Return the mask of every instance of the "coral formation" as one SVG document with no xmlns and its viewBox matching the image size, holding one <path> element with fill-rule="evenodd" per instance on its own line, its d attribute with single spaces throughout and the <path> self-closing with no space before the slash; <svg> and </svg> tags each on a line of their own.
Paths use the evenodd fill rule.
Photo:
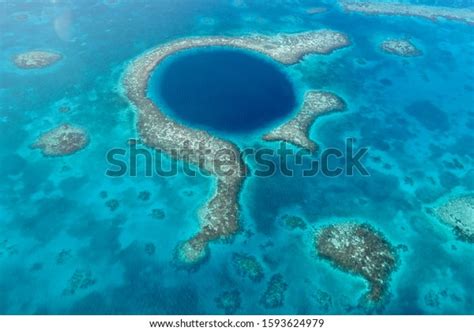
<svg viewBox="0 0 474 331">
<path fill-rule="evenodd" d="M 205 260 L 208 255 L 208 243 L 203 240 L 201 235 L 199 233 L 197 236 L 193 237 L 189 240 L 181 243 L 177 245 L 175 252 L 175 259 L 176 264 L 180 266 L 189 267 L 193 268 L 200 263 Z"/>
<path fill-rule="evenodd" d="M 236 47 L 258 52 L 284 64 L 293 64 L 299 61 L 304 55 L 312 53 L 326 54 L 350 44 L 346 35 L 330 30 L 322 30 L 290 35 L 280 34 L 273 36 L 254 35 L 243 37 L 200 37 L 177 40 L 157 47 L 143 54 L 130 63 L 123 76 L 123 84 L 124 92 L 128 99 L 137 109 L 137 127 L 143 141 L 146 145 L 166 152 L 174 157 L 196 165 L 217 178 L 216 192 L 201 212 L 202 226 L 198 233 L 179 247 L 183 252 L 177 254 L 177 258 L 191 264 L 198 262 L 207 255 L 208 242 L 232 236 L 239 228 L 239 215 L 238 196 L 245 177 L 246 167 L 240 156 L 240 152 L 234 144 L 211 135 L 207 132 L 187 127 L 176 122 L 168 117 L 148 98 L 146 93 L 149 78 L 156 67 L 167 57 L 178 52 L 193 48 L 217 46 Z M 225 158 L 226 168 L 223 172 L 216 171 L 215 162 L 222 161 L 222 150 L 228 151 Z"/>
<path fill-rule="evenodd" d="M 120 205 L 119 201 L 116 199 L 108 199 L 105 204 L 110 210 L 111 211 L 115 211 Z"/>
<path fill-rule="evenodd" d="M 13 58 L 13 61 L 17 67 L 24 69 L 33 69 L 42 68 L 50 66 L 59 61 L 62 57 L 62 55 L 58 53 L 47 51 L 28 51 L 30 52 L 21 53 L 17 55 Z"/>
<path fill-rule="evenodd" d="M 31 147 L 41 149 L 44 156 L 63 156 L 72 154 L 84 148 L 88 143 L 89 139 L 87 134 L 84 129 L 66 124 L 60 126 L 42 134 Z"/>
<path fill-rule="evenodd" d="M 231 291 L 226 291 L 222 293 L 215 299 L 216 305 L 219 308 L 224 310 L 225 314 L 230 315 L 228 314 L 233 314 L 240 308 L 241 302 L 240 292 L 237 290 L 233 290 Z"/>
<path fill-rule="evenodd" d="M 341 111 L 345 109 L 345 105 L 344 101 L 332 93 L 316 91 L 310 91 L 305 94 L 303 105 L 296 116 L 285 123 L 279 126 L 263 136 L 263 139 L 267 141 L 284 141 L 313 152 L 317 150 L 317 144 L 309 138 L 309 131 L 311 126 L 318 117 L 325 114 L 336 111 Z"/>
<path fill-rule="evenodd" d="M 92 273 L 88 270 L 84 270 L 76 269 L 74 273 L 69 280 L 68 285 L 63 291 L 63 295 L 73 295 L 79 290 L 88 288 L 96 283 L 96 280 L 92 277 Z"/>
<path fill-rule="evenodd" d="M 69 249 L 62 249 L 58 254 L 56 258 L 56 263 L 59 265 L 61 265 L 67 262 L 72 257 L 71 250 Z"/>
<path fill-rule="evenodd" d="M 324 291 L 317 289 L 314 295 L 314 297 L 316 302 L 321 310 L 321 312 L 325 313 L 329 312 L 333 305 L 333 303 L 332 298 L 330 294 Z"/>
<path fill-rule="evenodd" d="M 474 243 L 474 195 L 465 195 L 450 199 L 450 200 L 439 207 L 434 209 L 436 216 L 444 223 L 452 227 L 459 239 L 467 242 Z"/>
<path fill-rule="evenodd" d="M 266 290 L 261 298 L 260 302 L 266 309 L 276 308 L 280 307 L 284 305 L 285 293 L 288 287 L 288 285 L 284 280 L 282 275 L 278 273 L 272 276 L 268 283 Z"/>
<path fill-rule="evenodd" d="M 147 191 L 140 191 L 138 195 L 138 199 L 142 200 L 143 201 L 148 201 L 150 199 L 151 193 Z"/>
<path fill-rule="evenodd" d="M 370 301 L 378 301 L 382 299 L 386 293 L 388 288 L 388 283 L 391 273 L 395 270 L 397 263 L 397 257 L 395 249 L 392 246 L 383 236 L 368 224 L 348 223 L 343 223 L 328 226 L 321 229 L 316 235 L 315 243 L 317 252 L 319 256 L 332 262 L 333 264 L 341 269 L 361 276 L 369 282 L 370 288 L 369 292 L 367 296 Z"/>
<path fill-rule="evenodd" d="M 474 24 L 474 10 L 471 8 L 456 8 L 437 6 L 407 4 L 383 2 L 357 2 L 342 0 L 340 3 L 346 11 L 353 12 L 357 12 L 375 15 L 395 15 L 412 16 L 426 18 L 434 21 L 438 18 L 444 18 L 444 19 L 461 21 L 471 25 Z"/>
<path fill-rule="evenodd" d="M 422 298 L 424 303 L 429 309 L 432 312 L 439 312 L 441 311 L 446 312 L 446 308 L 453 305 L 453 303 L 458 303 L 462 302 L 462 298 L 457 294 L 450 290 L 446 288 L 436 288 L 432 289 L 428 289 Z"/>
<path fill-rule="evenodd" d="M 407 57 L 412 57 L 421 55 L 422 53 L 413 43 L 408 40 L 402 39 L 389 39 L 382 42 L 381 46 L 382 50 L 388 53 L 400 56 Z"/>
<path fill-rule="evenodd" d="M 306 223 L 301 217 L 289 215 L 284 215 L 283 218 L 284 223 L 288 228 L 293 230 L 298 229 L 305 230 L 307 227 Z"/>
<path fill-rule="evenodd" d="M 259 282 L 263 279 L 264 275 L 263 268 L 254 256 L 252 256 L 245 254 L 234 253 L 232 256 L 232 262 L 237 274 L 242 275 L 240 276 L 246 277 L 255 282 Z"/>
<path fill-rule="evenodd" d="M 152 256 L 150 255 L 154 255 L 156 250 L 156 246 L 152 243 L 150 242 L 145 244 L 145 250 L 146 254 Z"/>
<path fill-rule="evenodd" d="M 152 218 L 156 219 L 157 220 L 163 220 L 165 217 L 166 216 L 164 210 L 163 210 L 159 208 L 153 208 L 151 214 Z"/>
</svg>

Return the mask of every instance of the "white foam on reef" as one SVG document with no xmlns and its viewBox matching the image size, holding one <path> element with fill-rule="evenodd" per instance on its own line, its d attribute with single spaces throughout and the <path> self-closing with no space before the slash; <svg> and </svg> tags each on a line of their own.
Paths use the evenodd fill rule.
<svg viewBox="0 0 474 331">
<path fill-rule="evenodd" d="M 165 115 L 147 96 L 148 80 L 155 69 L 165 58 L 178 52 L 194 48 L 221 46 L 239 48 L 258 52 L 286 65 L 297 63 L 304 56 L 311 53 L 328 54 L 337 49 L 348 46 L 350 42 L 346 35 L 330 30 L 321 30 L 294 34 L 278 34 L 273 36 L 257 35 L 238 37 L 200 37 L 180 39 L 154 48 L 133 60 L 126 69 L 122 81 L 125 95 L 137 110 L 137 127 L 143 141 L 147 145 L 174 155 L 178 159 L 183 159 L 200 167 L 215 176 L 217 183 L 215 193 L 203 209 L 201 215 L 201 227 L 198 233 L 179 247 L 177 256 L 183 263 L 193 264 L 202 260 L 206 255 L 209 241 L 225 238 L 234 234 L 239 228 L 239 211 L 238 198 L 245 176 L 246 166 L 240 157 L 240 152 L 237 146 L 230 142 L 213 136 L 205 131 L 191 128 L 178 123 Z M 230 151 L 235 157 L 226 159 L 226 175 L 215 171 L 214 163 L 219 160 L 222 150 Z M 210 151 L 203 155 L 202 150 Z"/>
</svg>

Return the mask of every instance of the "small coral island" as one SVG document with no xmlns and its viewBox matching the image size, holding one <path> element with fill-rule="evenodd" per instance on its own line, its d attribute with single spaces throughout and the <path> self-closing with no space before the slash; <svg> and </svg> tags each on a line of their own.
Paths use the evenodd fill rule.
<svg viewBox="0 0 474 331">
<path fill-rule="evenodd" d="M 409 57 L 420 56 L 422 53 L 413 43 L 408 40 L 402 39 L 390 39 L 382 42 L 381 49 L 387 53 L 405 57 Z"/>
<path fill-rule="evenodd" d="M 66 124 L 64 124 L 49 131 L 42 134 L 31 147 L 40 149 L 45 156 L 63 156 L 72 154 L 84 148 L 88 143 L 89 139 L 86 131 L 82 128 Z"/>
<path fill-rule="evenodd" d="M 376 302 L 381 300 L 386 293 L 391 273 L 395 270 L 397 263 L 397 256 L 395 250 L 389 242 L 378 232 L 368 224 L 348 223 L 342 223 L 328 226 L 321 229 L 317 234 L 315 240 L 316 249 L 319 256 L 330 261 L 339 268 L 345 271 L 359 275 L 366 279 L 369 283 L 370 289 L 367 295 L 369 301 Z"/>
<path fill-rule="evenodd" d="M 474 195 L 465 195 L 450 199 L 450 200 L 434 210 L 436 216 L 445 224 L 452 227 L 459 239 L 470 243 L 474 243 Z"/>
<path fill-rule="evenodd" d="M 17 55 L 13 58 L 13 62 L 14 62 L 16 66 L 22 69 L 35 69 L 47 67 L 52 65 L 59 61 L 62 57 L 62 55 L 58 53 L 54 52 L 46 51 L 28 51 L 30 52 L 21 53 Z"/>
<path fill-rule="evenodd" d="M 278 127 L 274 129 L 269 133 L 263 136 L 263 139 L 267 141 L 285 141 L 302 148 L 307 149 L 313 152 L 317 149 L 317 144 L 309 139 L 309 132 L 312 125 L 318 117 L 336 111 L 341 111 L 345 109 L 345 102 L 340 98 L 332 93 L 316 91 L 308 91 L 305 96 L 302 107 L 295 117 Z"/>
<path fill-rule="evenodd" d="M 217 46 L 239 48 L 257 52 L 267 56 L 280 63 L 289 65 L 297 63 L 306 54 L 328 54 L 337 49 L 348 46 L 350 42 L 347 36 L 339 32 L 328 30 L 321 30 L 294 34 L 280 34 L 273 36 L 255 35 L 240 37 L 199 37 L 182 39 L 158 46 L 134 59 L 127 68 L 123 76 L 124 94 L 137 110 L 137 127 L 143 141 L 146 145 L 165 152 L 177 158 L 198 166 L 215 177 L 217 182 L 215 193 L 200 213 L 201 219 L 201 227 L 198 233 L 178 247 L 176 256 L 177 262 L 189 265 L 202 261 L 207 254 L 209 242 L 226 238 L 236 233 L 239 228 L 239 211 L 238 198 L 245 177 L 246 167 L 240 156 L 240 150 L 232 143 L 211 135 L 206 131 L 190 128 L 176 122 L 164 114 L 147 96 L 147 87 L 149 79 L 156 67 L 172 54 L 190 49 Z M 215 162 L 220 160 L 224 149 L 227 153 L 225 174 L 220 171 L 216 171 Z"/>
</svg>

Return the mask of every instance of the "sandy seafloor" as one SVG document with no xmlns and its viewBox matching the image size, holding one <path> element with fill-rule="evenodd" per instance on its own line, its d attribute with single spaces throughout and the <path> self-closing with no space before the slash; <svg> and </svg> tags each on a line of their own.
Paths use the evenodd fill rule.
<svg viewBox="0 0 474 331">
<path fill-rule="evenodd" d="M 451 229 L 425 213 L 425 208 L 438 199 L 474 191 L 473 151 L 474 109 L 474 52 L 473 27 L 462 23 L 399 17 L 379 17 L 344 13 L 328 0 L 329 12 L 310 16 L 305 9 L 319 5 L 318 1 L 153 1 L 132 3 L 118 0 L 115 5 L 100 1 L 42 2 L 21 3 L 12 1 L 0 2 L 0 135 L 0 314 L 224 314 L 214 300 L 224 291 L 239 290 L 241 299 L 239 314 L 355 314 L 372 313 L 395 314 L 473 314 L 474 246 L 457 240 Z M 291 178 L 278 175 L 265 179 L 249 177 L 241 194 L 243 232 L 228 243 L 212 243 L 210 258 L 196 270 L 183 270 L 173 265 L 173 251 L 178 242 L 188 239 L 198 228 L 197 212 L 213 191 L 212 178 L 179 176 L 168 178 L 146 176 L 113 178 L 105 176 L 105 152 L 114 147 L 127 148 L 127 139 L 136 137 L 134 111 L 119 94 L 119 79 L 128 61 L 153 46 L 176 38 L 197 35 L 240 35 L 257 32 L 267 34 L 303 31 L 328 27 L 349 34 L 353 45 L 328 56 L 312 55 L 286 70 L 301 95 L 308 88 L 329 90 L 341 96 L 348 103 L 348 112 L 320 119 L 311 134 L 323 147 L 342 146 L 346 137 L 357 137 L 357 145 L 371 148 L 366 163 L 372 176 Z M 391 279 L 388 298 L 375 308 L 360 303 L 368 285 L 362 278 L 342 272 L 316 257 L 312 239 L 315 230 L 323 224 L 353 219 L 374 225 L 395 245 L 406 245 L 407 251 L 399 250 L 400 264 Z M 87 148 L 72 156 L 47 158 L 29 147 L 40 133 L 66 121 L 87 128 L 91 141 Z M 14 67 L 10 59 L 19 52 L 34 49 L 57 50 L 65 56 L 58 64 L 43 70 L 21 70 Z M 421 57 L 405 59 L 382 53 L 377 44 L 386 37 L 409 37 L 425 53 Z M 236 274 L 230 258 L 234 252 L 254 255 L 264 268 L 265 279 L 257 284 Z M 259 302 L 271 275 L 281 273 L 288 286 L 283 307 L 266 310 Z M 277 146 L 260 140 L 262 131 L 227 136 L 240 146 Z M 280 220 L 285 213 L 303 217 L 309 226 L 306 231 L 287 229 Z M 470 6 L 472 1 L 437 1 L 439 5 Z M 162 208 L 166 216 L 162 221 L 149 216 L 153 208 Z M 75 271 L 83 277 L 75 291 L 69 291 Z M 104 204 L 110 199 L 117 199 L 121 205 L 113 212 Z M 138 199 L 138 193 L 146 190 L 152 194 L 149 202 Z M 156 250 L 150 256 L 144 247 L 151 242 Z M 67 114 L 57 111 L 63 104 L 72 108 Z M 455 158 L 463 165 L 462 169 L 449 166 Z M 15 19 L 20 13 L 29 15 L 26 21 Z M 101 190 L 108 193 L 106 200 L 100 197 Z"/>
</svg>

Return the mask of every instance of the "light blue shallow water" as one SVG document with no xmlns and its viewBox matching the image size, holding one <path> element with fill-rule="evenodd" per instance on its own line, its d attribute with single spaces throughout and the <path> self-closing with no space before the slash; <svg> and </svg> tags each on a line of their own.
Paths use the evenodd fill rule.
<svg viewBox="0 0 474 331">
<path fill-rule="evenodd" d="M 438 23 L 403 17 L 377 17 L 343 13 L 329 0 L 330 11 L 321 15 L 307 15 L 305 9 L 318 4 L 313 1 L 272 2 L 264 1 L 155 1 L 139 5 L 124 1 L 85 1 L 56 4 L 8 2 L 0 4 L 0 162 L 3 173 L 0 184 L 0 314 L 43 313 L 222 314 L 215 301 L 224 291 L 239 290 L 241 303 L 237 313 L 317 314 L 322 313 L 451 314 L 473 313 L 474 254 L 473 245 L 458 241 L 450 229 L 429 216 L 424 210 L 439 198 L 474 192 L 473 151 L 474 105 L 474 44 L 472 26 L 444 21 Z M 233 35 L 303 31 L 328 27 L 349 34 L 353 45 L 328 56 L 312 55 L 286 70 L 300 97 L 306 89 L 323 89 L 340 95 L 348 104 L 348 112 L 320 119 L 310 134 L 324 147 L 343 147 L 346 137 L 355 137 L 357 146 L 370 147 L 366 163 L 372 176 L 291 178 L 278 174 L 270 178 L 249 177 L 241 193 L 243 231 L 230 242 L 212 244 L 210 258 L 196 270 L 183 270 L 172 264 L 176 244 L 187 239 L 198 230 L 197 212 L 213 191 L 213 179 L 204 176 L 146 177 L 142 172 L 136 177 L 107 178 L 105 153 L 112 148 L 128 148 L 127 140 L 136 137 L 134 112 L 120 94 L 119 81 L 127 61 L 158 44 L 181 37 L 212 34 Z M 395 245 L 406 245 L 406 252 L 400 250 L 400 264 L 390 281 L 390 294 L 380 307 L 372 308 L 359 303 L 368 286 L 361 278 L 340 271 L 316 257 L 312 239 L 314 231 L 323 225 L 347 220 L 365 221 L 380 230 Z M 46 158 L 30 147 L 40 133 L 66 121 L 87 128 L 91 141 L 85 150 L 64 158 Z M 19 52 L 38 48 L 63 52 L 64 60 L 52 67 L 34 72 L 15 68 L 10 59 Z M 388 37 L 409 37 L 423 50 L 423 57 L 405 59 L 381 53 L 377 43 Z M 259 303 L 270 277 L 281 272 L 288 286 L 283 307 L 267 310 Z M 256 283 L 237 274 L 230 258 L 234 252 L 254 255 L 264 268 L 264 280 Z M 242 148 L 257 145 L 276 147 L 260 141 L 261 131 L 228 136 Z M 303 217 L 310 228 L 292 231 L 282 225 L 281 217 L 287 213 Z M 472 6 L 472 1 L 437 1 L 439 5 Z M 164 210 L 165 218 L 152 218 L 153 209 Z M 106 203 L 113 198 L 120 202 L 113 212 Z M 147 202 L 138 197 L 143 190 L 152 194 Z M 57 111 L 63 104 L 72 108 L 67 114 Z M 18 20 L 20 13 L 29 15 L 26 21 Z M 463 167 L 452 167 L 453 160 L 459 161 Z"/>
</svg>

